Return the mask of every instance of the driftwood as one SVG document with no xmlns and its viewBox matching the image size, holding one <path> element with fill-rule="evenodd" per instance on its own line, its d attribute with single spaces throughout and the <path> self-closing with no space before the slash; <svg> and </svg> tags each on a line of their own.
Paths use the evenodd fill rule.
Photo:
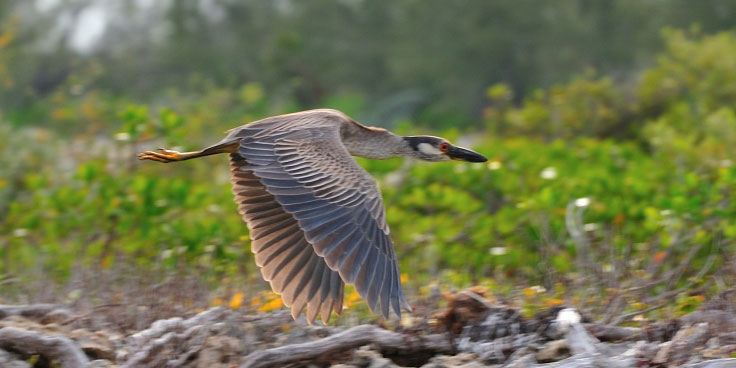
<svg viewBox="0 0 736 368">
<path fill-rule="evenodd" d="M 164 366 L 175 367 L 180 366 L 191 357 L 197 354 L 201 349 L 207 337 L 207 327 L 223 315 L 225 308 L 217 307 L 198 314 L 188 319 L 184 319 L 177 317 L 154 322 L 149 329 L 144 330 L 130 336 L 130 344 L 127 348 L 136 352 L 129 357 L 125 354 L 121 354 L 120 359 L 128 358 L 121 367 L 157 367 Z M 167 356 L 161 352 L 169 350 L 176 352 L 175 357 Z"/>
<path fill-rule="evenodd" d="M 188 329 L 182 333 L 169 332 L 160 337 L 153 340 L 144 348 L 133 355 L 122 367 L 124 368 L 147 367 L 179 367 L 191 357 L 199 352 L 199 349 L 204 343 L 205 336 L 200 332 L 207 327 L 200 325 L 196 325 Z M 180 348 L 184 343 L 191 345 L 191 340 L 197 340 L 198 348 L 190 350 L 189 345 L 177 360 L 170 357 L 160 353 L 165 350 L 167 346 L 175 346 Z"/>
<path fill-rule="evenodd" d="M 40 333 L 12 327 L 0 328 L 0 349 L 18 351 L 28 355 L 37 354 L 41 355 L 59 363 L 62 367 L 84 367 L 90 362 L 84 353 L 71 339 L 61 336 L 54 336 L 44 335 Z"/>
<path fill-rule="evenodd" d="M 50 316 L 55 321 L 59 321 L 70 317 L 72 314 L 65 306 L 56 304 L 30 304 L 28 305 L 0 305 L 0 319 L 1 319 L 11 316 L 20 316 L 32 319 L 49 319 Z"/>
<path fill-rule="evenodd" d="M 284 346 L 252 353 L 245 358 L 241 368 L 255 368 L 282 367 L 306 362 L 329 361 L 328 357 L 335 356 L 362 346 L 372 344 L 379 350 L 396 353 L 401 355 L 428 352 L 435 354 L 453 354 L 455 349 L 446 335 L 432 334 L 424 336 L 414 336 L 393 332 L 371 325 L 361 325 L 319 340 L 307 343 Z"/>
<path fill-rule="evenodd" d="M 736 308 L 732 299 L 716 298 L 703 305 L 698 311 L 668 321 L 645 323 L 639 328 L 593 323 L 572 308 L 551 308 L 531 318 L 524 318 L 516 309 L 486 301 L 480 290 L 460 293 L 449 303 L 448 311 L 439 315 L 434 325 L 412 325 L 403 327 L 412 331 L 393 332 L 374 325 L 364 325 L 345 330 L 333 327 L 309 327 L 301 320 L 293 321 L 288 311 L 251 315 L 221 307 L 210 309 L 189 318 L 172 318 L 155 321 L 146 330 L 124 335 L 87 330 L 78 322 L 64 324 L 56 317 L 70 313 L 62 306 L 49 304 L 0 307 L 0 367 L 9 363 L 22 364 L 31 355 L 40 355 L 43 360 L 66 367 L 86 367 L 112 365 L 141 368 L 195 366 L 219 368 L 230 367 L 289 367 L 343 363 L 348 367 L 360 366 L 391 367 L 395 366 L 456 367 L 479 367 L 483 364 L 503 364 L 503 368 L 534 368 L 679 366 L 689 368 L 715 368 L 736 367 L 736 359 L 728 359 L 736 350 Z M 89 363 L 90 359 L 103 359 Z"/>
<path fill-rule="evenodd" d="M 149 342 L 173 331 L 181 331 L 189 329 L 196 326 L 206 324 L 215 320 L 223 314 L 226 308 L 216 307 L 200 313 L 188 319 L 183 319 L 179 317 L 156 321 L 147 329 L 134 334 L 130 337 L 133 345 L 141 348 Z"/>
<path fill-rule="evenodd" d="M 591 335 L 602 341 L 627 341 L 641 339 L 643 336 L 644 331 L 642 328 L 630 327 L 622 327 L 589 323 L 583 325 Z"/>
</svg>

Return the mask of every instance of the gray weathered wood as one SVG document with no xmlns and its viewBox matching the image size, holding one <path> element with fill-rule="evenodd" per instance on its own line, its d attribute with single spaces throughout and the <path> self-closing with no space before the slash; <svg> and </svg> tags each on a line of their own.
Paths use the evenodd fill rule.
<svg viewBox="0 0 736 368">
<path fill-rule="evenodd" d="M 61 336 L 54 336 L 44 335 L 40 333 L 12 327 L 0 328 L 0 349 L 7 349 L 21 352 L 28 355 L 39 354 L 59 363 L 63 367 L 84 367 L 90 362 L 79 346 L 76 345 L 71 339 Z"/>
<path fill-rule="evenodd" d="M 437 334 L 427 335 L 422 337 L 402 334 L 390 331 L 371 325 L 361 325 L 319 340 L 307 343 L 289 345 L 261 351 L 254 352 L 246 357 L 240 368 L 257 368 L 280 367 L 301 362 L 308 362 L 322 359 L 369 344 L 376 345 L 379 350 L 388 350 L 406 353 L 421 351 L 429 351 L 439 354 L 452 354 L 454 349 L 447 336 Z"/>
<path fill-rule="evenodd" d="M 71 315 L 71 313 L 67 311 L 65 306 L 57 304 L 30 304 L 26 305 L 0 305 L 0 319 L 2 319 L 13 315 L 17 315 L 29 318 L 40 318 L 52 312 L 60 310 L 65 311 Z"/>
</svg>

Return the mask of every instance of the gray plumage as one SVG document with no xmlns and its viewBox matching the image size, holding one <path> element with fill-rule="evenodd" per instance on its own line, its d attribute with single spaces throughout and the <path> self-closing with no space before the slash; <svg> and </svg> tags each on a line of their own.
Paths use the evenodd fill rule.
<svg viewBox="0 0 736 368">
<path fill-rule="evenodd" d="M 410 156 L 432 161 L 440 161 L 456 158 L 471 161 L 486 160 L 477 153 L 449 145 L 444 139 L 430 136 L 400 137 L 384 129 L 362 126 L 339 111 L 323 109 L 266 118 L 234 129 L 220 142 L 199 152 L 183 153 L 163 150 L 143 153 L 138 157 L 164 162 L 178 161 L 218 153 L 230 153 L 232 188 L 239 211 L 250 230 L 251 248 L 263 277 L 291 310 L 294 319 L 306 308 L 307 321 L 312 324 L 319 313 L 326 324 L 332 311 L 341 313 L 343 302 L 344 282 L 353 284 L 373 312 L 379 311 L 388 319 L 390 308 L 400 317 L 402 307 L 411 310 L 403 292 L 396 258 L 379 190 L 373 178 L 355 162 L 351 155 L 380 159 L 398 156 Z"/>
<path fill-rule="evenodd" d="M 320 309 L 323 322 L 328 321 L 331 309 L 339 313 L 342 307 L 343 281 L 354 284 L 359 294 L 366 299 L 371 310 L 379 310 L 388 318 L 389 306 L 400 316 L 400 304 L 410 310 L 402 290 L 397 263 L 378 187 L 372 177 L 353 160 L 343 141 L 344 135 L 355 152 L 365 156 L 384 150 L 366 150 L 380 133 L 382 144 L 391 139 L 402 139 L 384 130 L 372 129 L 359 125 L 340 113 L 326 109 L 266 119 L 234 129 L 223 141 L 239 139 L 238 152 L 231 154 L 233 189 L 240 212 L 251 230 L 252 248 L 264 279 L 271 283 L 272 290 L 281 294 L 285 304 L 291 307 L 294 318 L 306 307 L 308 320 L 311 324 Z M 261 193 L 242 190 L 257 186 Z"/>
</svg>

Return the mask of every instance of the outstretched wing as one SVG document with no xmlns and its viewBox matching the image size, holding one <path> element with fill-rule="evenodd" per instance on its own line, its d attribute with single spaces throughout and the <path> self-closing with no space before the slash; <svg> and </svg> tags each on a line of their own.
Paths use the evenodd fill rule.
<svg viewBox="0 0 736 368">
<path fill-rule="evenodd" d="M 280 294 L 284 303 L 292 308 L 292 316 L 296 319 L 306 306 L 308 323 L 312 324 L 320 311 L 324 323 L 328 323 L 332 309 L 340 315 L 343 303 L 344 284 L 338 273 L 328 268 L 324 260 L 315 253 L 311 245 L 307 242 L 294 217 L 287 213 L 252 172 L 242 168 L 247 165 L 245 159 L 237 154 L 231 154 L 231 176 L 235 198 L 240 213 L 250 229 L 251 247 L 264 280 L 268 281 L 275 292 Z"/>
<path fill-rule="evenodd" d="M 409 309 L 401 285 L 396 259 L 387 224 L 379 190 L 373 178 L 356 163 L 342 143 L 339 134 L 340 124 L 325 118 L 309 124 L 295 124 L 290 128 L 283 124 L 257 124 L 245 126 L 237 135 L 241 137 L 238 153 L 232 159 L 243 158 L 248 164 L 237 169 L 248 173 L 258 180 L 268 194 L 279 207 L 271 210 L 285 219 L 266 217 L 263 227 L 283 229 L 279 234 L 292 234 L 293 240 L 283 241 L 283 251 L 305 256 L 304 265 L 309 259 L 299 242 L 305 240 L 318 260 L 322 260 L 330 271 L 338 273 L 342 281 L 355 284 L 358 293 L 366 299 L 371 310 L 380 309 L 383 315 L 388 317 L 390 306 L 400 317 L 400 304 Z M 306 269 L 293 270 L 302 263 L 295 261 L 281 267 L 272 275 L 263 273 L 273 279 L 279 273 L 293 274 L 298 285 L 306 278 L 312 277 Z M 333 296 L 326 289 L 334 286 L 331 281 L 320 289 L 325 298 Z M 263 260 L 259 253 L 267 251 L 254 248 L 257 258 Z M 239 201 L 252 200 L 246 192 Z M 285 263 L 292 256 L 285 256 Z M 318 261 L 312 266 L 320 267 Z"/>
</svg>

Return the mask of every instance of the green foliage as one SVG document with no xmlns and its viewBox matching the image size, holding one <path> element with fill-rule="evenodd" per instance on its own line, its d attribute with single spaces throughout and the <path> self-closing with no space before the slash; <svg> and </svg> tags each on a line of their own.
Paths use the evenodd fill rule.
<svg viewBox="0 0 736 368">
<path fill-rule="evenodd" d="M 733 281 L 721 272 L 736 250 L 736 168 L 731 160 L 736 156 L 736 68 L 736 35 L 730 32 L 709 36 L 667 30 L 667 51 L 634 82 L 622 83 L 589 71 L 565 84 L 532 92 L 515 106 L 513 89 L 503 84 L 492 85 L 481 98 L 489 99 L 482 133 L 451 129 L 434 133 L 456 141 L 468 141 L 491 160 L 487 163 L 418 163 L 395 159 L 380 161 L 357 159 L 380 183 L 401 268 L 409 277 L 408 288 L 422 291 L 421 285 L 464 286 L 473 282 L 492 286 L 492 292 L 513 293 L 512 285 L 541 285 L 554 292 L 553 298 L 538 295 L 541 286 L 524 294 L 524 311 L 586 297 L 577 286 L 583 278 L 600 287 L 592 292 L 600 297 L 671 272 L 684 276 L 654 285 L 652 294 L 680 287 L 699 287 L 708 293 L 712 280 L 727 284 Z M 192 95 L 171 89 L 151 103 L 143 104 L 100 90 L 58 92 L 37 103 L 44 119 L 32 128 L 15 126 L 6 119 L 0 120 L 0 135 L 13 138 L 0 141 L 0 274 L 67 280 L 77 267 L 108 268 L 122 263 L 167 272 L 190 270 L 215 283 L 232 277 L 259 278 L 249 248 L 248 232 L 236 212 L 223 155 L 168 165 L 136 161 L 135 153 L 160 146 L 185 145 L 184 149 L 198 149 L 221 139 L 222 131 L 265 116 L 300 108 L 293 101 L 270 98 L 263 84 L 250 81 L 229 89 L 206 84 Z M 344 93 L 327 98 L 329 105 L 359 116 L 367 104 L 360 94 Z M 703 302 L 698 295 L 681 295 L 671 311 L 684 314 Z M 433 133 L 406 121 L 394 130 L 402 134 Z M 645 310 L 649 303 L 626 305 L 630 310 Z"/>
<path fill-rule="evenodd" d="M 395 239 L 410 256 L 401 258 L 407 269 L 469 269 L 479 277 L 492 275 L 496 272 L 522 275 L 529 281 L 543 282 L 548 274 L 566 274 L 575 268 L 576 248 L 566 226 L 567 207 L 571 202 L 584 209 L 585 230 L 589 239 L 602 249 L 613 245 L 616 257 L 623 257 L 623 249 L 635 242 L 639 248 L 638 267 L 646 267 L 655 251 L 668 248 L 668 237 L 685 229 L 703 234 L 691 241 L 710 245 L 714 240 L 713 234 L 733 234 L 729 219 L 735 216 L 733 204 L 724 205 L 724 199 L 734 194 L 736 168 L 726 168 L 707 173 L 679 173 L 677 160 L 653 159 L 636 145 L 586 139 L 548 144 L 522 139 L 477 141 L 476 148 L 493 159 L 486 165 L 458 164 L 419 164 L 411 168 L 401 186 L 384 189 Z M 616 261 L 605 254 L 597 262 L 606 263 Z"/>
<path fill-rule="evenodd" d="M 605 136 L 627 112 L 623 104 L 620 90 L 614 87 L 610 78 L 596 78 L 593 70 L 589 70 L 565 85 L 555 85 L 547 91 L 537 90 L 525 99 L 521 109 L 509 108 L 510 90 L 502 84 L 491 87 L 486 93 L 492 105 L 484 112 L 490 129 L 501 133 L 510 133 L 536 136 L 548 138 L 569 138 L 579 136 Z"/>
<path fill-rule="evenodd" d="M 670 30 L 666 32 L 668 52 L 660 57 L 657 66 L 644 73 L 637 92 L 644 108 L 655 106 L 662 112 L 651 119 L 641 132 L 653 148 L 663 155 L 674 156 L 687 161 L 694 166 L 699 165 L 711 167 L 729 166 L 736 155 L 736 113 L 734 109 L 736 98 L 736 70 L 733 66 L 736 62 L 736 33 L 723 33 L 711 36 L 700 37 L 683 32 Z"/>
</svg>

